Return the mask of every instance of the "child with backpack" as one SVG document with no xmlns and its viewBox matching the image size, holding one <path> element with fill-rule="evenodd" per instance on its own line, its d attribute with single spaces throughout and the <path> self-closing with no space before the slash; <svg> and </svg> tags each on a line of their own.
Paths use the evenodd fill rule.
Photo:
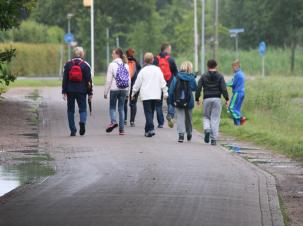
<svg viewBox="0 0 303 226">
<path fill-rule="evenodd" d="M 131 93 L 139 72 L 141 70 L 141 66 L 134 56 L 135 54 L 135 50 L 131 48 L 129 48 L 126 52 L 127 57 L 128 59 L 128 63 L 131 81 L 130 92 Z M 139 94 L 139 91 L 134 97 L 133 99 L 129 98 L 130 116 L 130 126 L 133 127 L 135 126 L 135 118 L 137 111 L 137 102 Z M 128 101 L 128 97 L 125 101 L 124 109 L 125 117 L 125 126 L 127 123 Z"/>
<path fill-rule="evenodd" d="M 177 119 L 177 131 L 179 136 L 178 141 L 179 143 L 183 143 L 184 139 L 184 134 L 187 133 L 187 140 L 190 141 L 192 137 L 192 110 L 194 107 L 194 97 L 192 93 L 197 90 L 197 86 L 194 74 L 192 74 L 192 70 L 193 66 L 190 61 L 186 61 L 181 64 L 180 70 L 177 75 L 172 81 L 169 91 L 170 104 L 171 103 L 174 105 Z"/>
<path fill-rule="evenodd" d="M 125 100 L 129 95 L 129 89 L 131 78 L 130 80 L 129 68 L 127 64 L 127 59 L 123 52 L 121 48 L 117 48 L 113 50 L 112 55 L 113 61 L 109 64 L 107 72 L 107 78 L 104 93 L 104 98 L 107 99 L 108 92 L 110 92 L 110 116 L 111 122 L 106 129 L 106 132 L 109 133 L 119 126 L 119 135 L 125 135 L 124 126 L 124 106 Z M 118 101 L 119 123 L 117 123 L 116 118 L 116 109 L 117 103 Z"/>
</svg>

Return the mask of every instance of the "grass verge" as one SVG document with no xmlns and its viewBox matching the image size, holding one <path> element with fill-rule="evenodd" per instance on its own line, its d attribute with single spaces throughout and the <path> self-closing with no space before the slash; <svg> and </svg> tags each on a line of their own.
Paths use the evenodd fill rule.
<svg viewBox="0 0 303 226">
<path fill-rule="evenodd" d="M 246 126 L 235 127 L 225 107 L 223 107 L 221 120 L 220 131 L 226 134 L 234 136 L 244 140 L 251 141 L 276 151 L 277 152 L 302 162 L 303 160 L 303 103 L 303 78 L 299 77 L 270 77 L 263 79 L 256 79 L 252 81 L 247 81 L 246 88 L 246 96 L 244 101 L 243 110 L 244 114 L 248 119 Z M 193 119 L 194 126 L 201 130 L 202 109 L 195 109 Z"/>
</svg>

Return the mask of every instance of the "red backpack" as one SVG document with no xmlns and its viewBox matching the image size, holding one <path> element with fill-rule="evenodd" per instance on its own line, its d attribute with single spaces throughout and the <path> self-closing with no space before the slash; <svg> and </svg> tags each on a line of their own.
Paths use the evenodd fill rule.
<svg viewBox="0 0 303 226">
<path fill-rule="evenodd" d="M 166 81 L 169 81 L 172 75 L 172 73 L 170 69 L 170 66 L 168 60 L 170 57 L 171 56 L 167 55 L 163 58 L 158 55 L 157 57 L 158 61 L 158 65 L 160 68 L 163 74 Z"/>
<path fill-rule="evenodd" d="M 75 82 L 81 82 L 83 78 L 83 74 L 80 66 L 83 62 L 84 61 L 80 61 L 78 64 L 75 60 L 72 60 L 72 66 L 69 72 L 69 80 Z"/>
</svg>

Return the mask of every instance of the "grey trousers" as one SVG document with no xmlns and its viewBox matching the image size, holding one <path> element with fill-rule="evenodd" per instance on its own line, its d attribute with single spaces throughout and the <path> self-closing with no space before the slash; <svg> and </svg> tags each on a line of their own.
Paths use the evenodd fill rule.
<svg viewBox="0 0 303 226">
<path fill-rule="evenodd" d="M 175 108 L 175 111 L 177 119 L 177 130 L 178 134 L 185 134 L 185 132 L 188 134 L 192 134 L 192 109 L 182 108 Z"/>
<path fill-rule="evenodd" d="M 221 99 L 219 98 L 208 98 L 203 100 L 203 121 L 204 131 L 206 132 L 210 132 L 210 135 L 211 139 L 216 140 L 218 136 L 220 120 L 221 113 L 222 107 Z"/>
</svg>

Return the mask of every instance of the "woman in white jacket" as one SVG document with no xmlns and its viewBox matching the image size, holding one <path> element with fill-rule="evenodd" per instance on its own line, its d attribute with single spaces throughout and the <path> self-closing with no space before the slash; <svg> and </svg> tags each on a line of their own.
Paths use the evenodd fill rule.
<svg viewBox="0 0 303 226">
<path fill-rule="evenodd" d="M 110 104 L 109 108 L 111 122 L 106 129 L 106 132 L 109 133 L 113 131 L 118 125 L 116 118 L 116 110 L 117 102 L 118 100 L 119 124 L 119 135 L 125 135 L 124 126 L 124 103 L 129 94 L 129 89 L 131 80 L 129 73 L 129 68 L 127 64 L 127 59 L 123 52 L 121 48 L 117 48 L 113 50 L 112 55 L 113 61 L 109 64 L 107 72 L 107 78 L 104 93 L 104 98 L 107 99 L 108 94 L 110 91 Z M 121 73 L 119 76 L 117 72 Z"/>
<path fill-rule="evenodd" d="M 145 137 L 151 137 L 155 135 L 153 120 L 155 108 L 156 103 L 160 101 L 162 92 L 163 92 L 163 96 L 166 100 L 168 96 L 166 82 L 164 76 L 160 68 L 152 64 L 154 59 L 153 53 L 145 53 L 144 58 L 145 65 L 144 66 L 139 73 L 136 81 L 133 87 L 132 92 L 132 99 L 135 95 L 140 89 L 140 95 L 143 102 L 144 113 L 146 118 L 145 131 Z"/>
</svg>

